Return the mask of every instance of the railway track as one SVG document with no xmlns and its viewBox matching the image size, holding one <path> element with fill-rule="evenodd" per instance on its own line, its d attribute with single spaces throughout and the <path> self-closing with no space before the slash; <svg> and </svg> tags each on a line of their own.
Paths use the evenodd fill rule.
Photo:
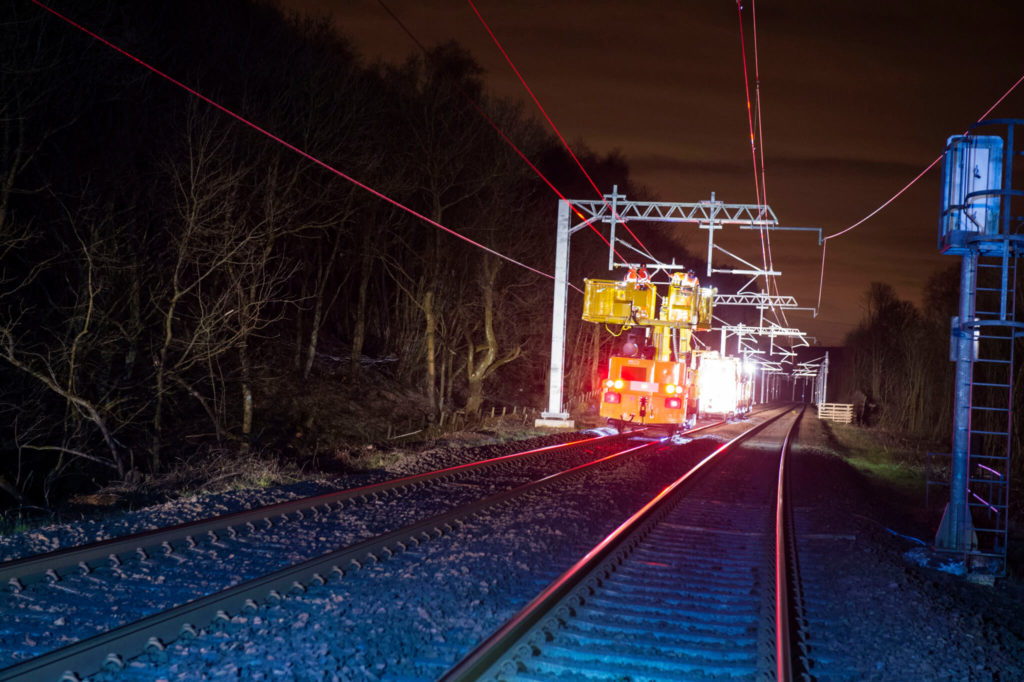
<svg viewBox="0 0 1024 682">
<path fill-rule="evenodd" d="M 789 630 L 793 618 L 787 596 L 796 579 L 792 576 L 784 524 L 782 454 L 799 415 L 776 419 L 755 428 L 716 450 L 625 522 L 444 676 L 445 680 L 497 679 L 546 680 L 564 675 L 591 680 L 678 680 L 698 678 L 761 679 L 792 679 L 793 671 Z"/>
<path fill-rule="evenodd" d="M 119 566 L 133 558 L 146 559 L 153 555 L 166 554 L 182 549 L 192 549 L 200 543 L 258 533 L 260 529 L 323 514 L 351 505 L 369 502 L 409 493 L 429 484 L 459 481 L 472 483 L 481 478 L 520 468 L 524 460 L 574 455 L 613 442 L 622 436 L 603 436 L 513 454 L 331 493 L 308 497 L 181 524 L 165 527 L 8 561 L 0 563 L 0 582 L 16 592 L 45 579 L 54 583 L 67 576 L 82 572 L 88 573 L 107 565 Z M 526 476 L 534 472 L 524 470 Z"/>
<path fill-rule="evenodd" d="M 77 632 L 94 628 L 101 631 L 68 646 L 42 653 L 0 670 L 0 679 L 58 679 L 63 673 L 121 669 L 130 655 L 146 649 L 158 653 L 169 640 L 186 639 L 212 622 L 224 622 L 232 615 L 281 601 L 287 592 L 299 592 L 447 534 L 480 510 L 595 466 L 592 461 L 608 462 L 628 452 L 652 449 L 654 442 L 626 445 L 622 437 L 593 439 L 516 455 L 363 488 L 182 525 L 2 565 L 3 575 L 13 589 L 8 601 L 41 612 L 40 631 L 54 628 L 54 620 L 40 604 L 51 594 L 66 600 L 68 590 L 78 592 L 80 607 L 58 621 L 79 620 Z M 279 554 L 289 554 L 283 536 L 294 535 L 296 522 L 338 525 L 336 511 L 348 506 L 387 507 L 388 500 L 409 502 L 410 492 L 431 485 L 429 499 L 443 498 L 447 510 L 422 518 L 429 506 L 416 506 L 421 519 L 356 542 L 348 541 L 342 548 L 269 572 L 265 563 L 256 577 L 240 576 L 236 555 L 246 545 Z M 122 593 L 122 604 L 138 591 L 150 592 L 173 576 L 175 567 L 198 559 L 206 559 L 219 573 L 227 573 L 228 588 L 212 591 L 207 580 L 181 604 L 161 604 L 155 613 L 134 613 L 124 605 L 115 625 L 110 625 L 110 592 Z M 453 480 L 455 491 L 472 491 L 475 501 L 458 500 L 449 489 L 439 496 L 437 484 Z M 270 541 L 266 533 L 276 527 L 284 530 Z M 516 476 L 497 473 L 509 467 L 519 470 Z M 90 591 L 105 593 L 102 599 L 89 599 Z"/>
</svg>

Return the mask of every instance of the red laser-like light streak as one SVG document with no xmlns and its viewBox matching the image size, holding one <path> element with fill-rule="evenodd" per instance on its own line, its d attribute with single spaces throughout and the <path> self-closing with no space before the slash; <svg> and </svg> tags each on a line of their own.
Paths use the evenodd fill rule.
<svg viewBox="0 0 1024 682">
<path fill-rule="evenodd" d="M 766 174 L 766 169 L 764 157 L 765 142 L 764 144 L 762 107 L 760 95 L 759 56 L 757 33 L 756 6 L 755 0 L 751 0 L 755 70 L 755 104 L 757 115 L 758 138 L 760 142 L 759 150 L 761 167 L 762 198 L 766 209 L 769 203 L 767 195 Z M 767 250 L 768 270 L 774 270 L 774 265 L 771 241 L 771 229 L 765 229 L 765 238 Z M 768 302 L 775 314 L 777 323 L 780 315 L 785 326 L 790 326 L 784 308 L 780 308 L 776 311 L 775 306 Z M 777 277 L 771 276 L 771 282 L 776 296 L 781 296 Z"/>
<path fill-rule="evenodd" d="M 751 4 L 755 73 L 755 105 L 757 113 L 757 133 L 760 144 L 758 148 L 760 159 L 762 196 L 765 207 L 769 204 L 767 195 L 766 174 L 764 155 L 764 144 L 762 107 L 760 95 L 759 56 L 756 11 L 756 0 L 751 0 Z M 765 237 L 767 249 L 768 270 L 774 270 L 773 258 L 771 244 L 771 229 L 765 229 Z M 772 276 L 772 284 L 776 295 L 780 295 L 777 277 Z M 788 326 L 788 321 L 784 309 L 780 308 L 778 312 L 781 316 L 783 322 Z"/>
<path fill-rule="evenodd" d="M 152 72 L 214 107 L 243 124 L 271 139 L 303 157 L 377 197 L 433 226 L 493 255 L 549 279 L 556 279 L 553 275 L 543 272 L 488 247 L 423 215 L 350 176 L 294 145 L 281 138 L 158 69 L 132 54 L 37 0 L 30 0 L 37 6 L 142 66 Z M 576 291 L 583 293 L 578 287 L 568 283 Z"/>
<path fill-rule="evenodd" d="M 743 25 L 742 7 L 741 0 L 737 0 L 737 9 L 741 46 L 741 51 L 745 90 L 752 161 L 755 183 L 755 194 L 760 214 L 761 200 L 761 190 L 758 175 L 758 167 L 752 111 Z M 769 296 L 771 293 L 771 284 L 768 272 L 768 262 L 765 245 L 765 231 L 763 225 L 759 229 L 761 245 L 763 266 L 765 271 L 765 291 Z"/>
<path fill-rule="evenodd" d="M 504 57 L 542 114 L 565 148 L 576 163 L 593 188 L 602 199 L 605 206 L 614 219 L 618 221 L 637 242 L 644 252 L 653 259 L 649 251 L 642 241 L 634 234 L 625 221 L 619 218 L 603 198 L 603 194 L 570 147 L 551 118 L 546 111 L 492 30 L 475 5 L 472 0 L 466 0 Z"/>
<path fill-rule="evenodd" d="M 578 210 L 530 160 L 464 89 L 456 80 L 450 79 L 451 83 L 480 115 L 534 172 L 562 200 L 569 204 L 573 211 L 579 219 L 586 220 L 585 216 Z M 378 0 L 378 3 L 420 49 L 425 54 L 429 53 L 427 49 L 418 39 L 406 25 L 382 0 Z M 623 263 L 627 262 L 611 244 L 609 240 L 595 227 L 591 221 L 586 225 L 602 240 Z"/>
</svg>

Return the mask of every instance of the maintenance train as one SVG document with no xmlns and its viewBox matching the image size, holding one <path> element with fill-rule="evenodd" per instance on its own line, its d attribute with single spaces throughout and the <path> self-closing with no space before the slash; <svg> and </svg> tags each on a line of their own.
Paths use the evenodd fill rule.
<svg viewBox="0 0 1024 682">
<path fill-rule="evenodd" d="M 631 270 L 624 280 L 586 279 L 583 320 L 618 326 L 618 335 L 626 335 L 618 353 L 609 359 L 607 378 L 602 386 L 599 414 L 618 427 L 638 424 L 655 425 L 677 430 L 693 424 L 699 414 L 733 416 L 749 410 L 752 394 L 748 375 L 736 359 L 693 350 L 692 333 L 710 330 L 715 289 L 701 286 L 693 272 L 676 272 L 671 276 L 666 295 L 661 297 L 645 273 Z"/>
</svg>

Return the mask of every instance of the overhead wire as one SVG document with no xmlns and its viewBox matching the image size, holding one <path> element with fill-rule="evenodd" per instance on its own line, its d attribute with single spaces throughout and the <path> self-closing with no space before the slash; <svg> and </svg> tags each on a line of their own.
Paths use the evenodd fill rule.
<svg viewBox="0 0 1024 682">
<path fill-rule="evenodd" d="M 828 241 L 841 236 L 860 226 L 883 210 L 916 183 L 942 160 L 942 154 L 940 154 L 908 183 L 882 204 L 861 219 L 849 226 L 832 234 L 825 236 L 822 242 L 822 254 L 817 308 L 820 308 L 822 298 L 823 282 L 825 267 L 825 254 Z M 1024 75 L 1021 75 L 972 125 L 981 122 L 1024 81 Z M 965 135 L 970 131 L 970 126 L 961 133 Z"/>
<path fill-rule="evenodd" d="M 30 0 L 37 6 L 157 75 L 247 126 L 321 167 L 394 206 L 431 225 L 493 255 L 546 278 L 554 280 L 554 276 L 539 270 L 488 247 L 406 206 L 334 167 L 249 120 L 237 113 L 151 65 L 133 54 L 37 0 Z M 581 293 L 578 287 L 568 283 L 570 287 Z"/>
<path fill-rule="evenodd" d="M 759 57 L 756 6 L 756 0 L 751 0 L 751 4 L 755 75 L 755 104 L 758 138 L 758 149 L 760 157 L 762 195 L 764 206 L 763 211 L 766 211 L 769 204 L 766 180 L 766 167 L 764 157 L 765 144 L 763 131 L 762 108 L 760 92 Z M 774 272 L 774 266 L 771 242 L 771 229 L 765 229 L 764 234 L 766 243 L 768 272 Z M 788 319 L 783 308 L 776 308 L 769 297 L 769 304 L 771 309 L 776 315 L 776 322 L 780 315 L 783 321 L 788 327 Z M 781 296 L 778 284 L 778 278 L 774 275 L 770 275 L 773 288 L 776 296 Z M 767 293 L 771 295 L 770 289 Z"/>
<path fill-rule="evenodd" d="M 530 168 L 559 198 L 567 203 L 580 220 L 587 220 L 583 214 L 543 173 L 521 150 L 491 118 L 454 78 L 450 78 L 450 82 L 478 113 L 516 153 Z M 416 36 L 393 10 L 382 0 L 377 2 L 424 54 L 429 54 L 429 50 Z M 620 261 L 627 263 L 626 259 L 620 254 L 606 237 L 590 222 L 586 222 L 587 226 L 606 244 Z"/>
<path fill-rule="evenodd" d="M 776 306 L 772 299 L 773 286 L 775 295 L 779 295 L 777 278 L 771 274 L 775 269 L 771 251 L 770 231 L 765 224 L 768 204 L 764 147 L 762 108 L 760 96 L 760 80 L 756 12 L 756 4 L 751 0 L 751 16 L 753 36 L 754 76 L 754 106 L 752 110 L 744 26 L 743 9 L 741 0 L 737 0 L 737 13 L 747 109 L 747 113 L 754 181 L 758 210 L 757 217 L 765 284 L 764 289 L 768 308 L 776 325 L 789 324 L 785 312 Z"/>
<path fill-rule="evenodd" d="M 751 157 L 753 167 L 756 202 L 758 207 L 759 217 L 763 217 L 763 208 L 761 200 L 761 189 L 759 179 L 756 145 L 750 90 L 743 22 L 742 7 L 741 0 L 737 0 L 737 13 L 739 25 L 740 42 L 746 101 Z M 766 252 L 764 227 L 760 226 L 759 231 L 761 244 L 762 260 L 765 273 L 765 291 L 770 295 L 771 289 L 768 272 L 768 261 Z"/>
<path fill-rule="evenodd" d="M 636 241 L 646 255 L 654 261 L 659 262 L 642 241 L 630 228 L 626 222 L 617 215 L 604 197 L 604 195 L 566 141 L 558 128 L 526 81 L 506 50 L 472 0 L 466 0 L 487 32 L 537 107 L 564 147 L 568 152 L 608 210 L 613 219 L 623 226 Z"/>
</svg>

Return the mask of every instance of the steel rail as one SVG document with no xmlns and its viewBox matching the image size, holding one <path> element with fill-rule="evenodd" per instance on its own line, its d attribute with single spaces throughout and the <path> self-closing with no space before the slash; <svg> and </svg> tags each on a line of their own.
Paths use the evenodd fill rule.
<svg viewBox="0 0 1024 682">
<path fill-rule="evenodd" d="M 534 456 L 562 448 L 566 449 L 605 440 L 610 440 L 627 434 L 613 434 L 544 447 L 424 473 L 407 476 L 345 490 L 276 503 L 256 508 L 164 527 L 25 557 L 0 564 L 0 586 L 5 584 L 17 590 L 44 578 L 59 579 L 59 573 L 67 569 L 89 571 L 107 559 L 117 564 L 122 559 L 135 555 L 146 557 L 149 552 L 174 550 L 176 543 L 194 544 L 196 539 L 209 536 L 216 541 L 218 532 L 236 533 L 236 528 L 258 524 L 273 525 L 273 519 L 308 512 L 318 514 L 321 507 L 327 507 L 360 497 L 384 494 L 393 490 L 463 473 L 470 470 L 493 466 L 515 458 Z"/>
<path fill-rule="evenodd" d="M 751 437 L 792 411 L 791 406 L 730 440 L 705 457 L 686 473 L 666 487 L 547 587 L 516 614 L 440 678 L 442 682 L 467 682 L 477 680 L 500 668 L 505 661 L 512 656 L 517 645 L 542 626 L 546 620 L 557 617 L 554 610 L 562 600 L 577 590 L 586 590 L 584 583 L 604 565 L 613 561 L 626 549 L 626 543 L 641 536 L 669 512 L 680 488 L 697 474 L 705 470 L 706 465 L 735 445 Z"/>
<path fill-rule="evenodd" d="M 439 537 L 461 525 L 468 518 L 522 495 L 581 474 L 592 467 L 609 463 L 617 458 L 662 444 L 661 440 L 646 442 L 487 497 L 385 534 L 240 584 L 97 635 L 0 670 L 0 681 L 56 679 L 75 680 L 82 674 L 91 675 L 107 668 L 122 668 L 126 658 L 152 649 L 161 650 L 173 639 L 194 634 L 198 625 L 230 620 L 230 614 L 258 608 L 259 601 L 272 602 L 293 590 L 304 591 L 312 584 L 325 584 L 330 576 L 343 577 L 351 565 L 360 570 L 365 563 L 383 560 L 422 542 Z"/>
<path fill-rule="evenodd" d="M 804 406 L 786 435 L 781 448 L 777 487 L 775 530 L 775 621 L 776 643 L 776 679 L 781 682 L 788 682 L 793 679 L 793 653 L 790 624 L 793 620 L 793 614 L 789 591 L 790 585 L 798 585 L 797 578 L 794 572 L 796 566 L 787 562 L 787 553 L 791 546 L 791 534 L 785 531 L 790 527 L 791 509 L 789 498 L 790 485 L 786 476 L 786 464 L 792 436 L 806 409 Z"/>
</svg>

